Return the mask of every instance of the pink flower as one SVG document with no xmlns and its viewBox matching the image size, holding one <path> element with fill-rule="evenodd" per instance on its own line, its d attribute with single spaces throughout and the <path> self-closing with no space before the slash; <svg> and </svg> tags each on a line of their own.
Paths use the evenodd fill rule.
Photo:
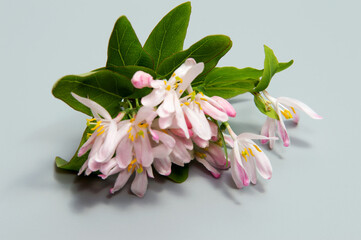
<svg viewBox="0 0 361 240">
<path fill-rule="evenodd" d="M 322 119 L 322 117 L 315 112 L 309 107 L 305 104 L 295 99 L 284 97 L 275 98 L 269 95 L 267 91 L 263 91 L 264 96 L 268 99 L 274 108 L 280 120 L 278 120 L 268 117 L 266 121 L 261 130 L 261 134 L 268 137 L 274 137 L 276 133 L 276 130 L 278 130 L 278 134 L 281 138 L 285 147 L 287 147 L 290 145 L 290 141 L 281 113 L 285 119 L 292 119 L 297 124 L 299 120 L 299 116 L 295 109 L 301 110 L 314 119 Z M 272 149 L 274 145 L 274 140 L 270 140 L 269 143 L 270 148 Z M 260 142 L 265 145 L 269 140 L 265 139 Z"/>
<path fill-rule="evenodd" d="M 93 114 L 94 118 L 88 120 L 88 124 L 92 131 L 94 131 L 90 136 L 88 140 L 81 146 L 78 152 L 79 157 L 83 155 L 90 150 L 90 152 L 87 160 L 79 172 L 80 175 L 84 170 L 88 169 L 86 173 L 88 174 L 92 171 L 95 171 L 99 169 L 101 163 L 109 161 L 112 157 L 119 142 L 126 133 L 124 124 L 119 121 L 124 117 L 124 113 L 120 113 L 116 118 L 112 119 L 109 113 L 101 106 L 97 103 L 87 98 L 81 97 L 72 92 L 73 97 L 86 106 L 89 107 Z"/>
<path fill-rule="evenodd" d="M 190 85 L 193 80 L 203 71 L 204 65 L 203 63 L 196 63 L 194 59 L 187 59 L 184 64 L 183 64 L 176 70 L 168 81 L 164 80 L 157 80 L 151 81 L 151 86 L 153 90 L 150 94 L 146 96 L 141 99 L 141 103 L 145 106 L 149 107 L 153 107 L 159 105 L 157 111 L 159 118 L 159 124 L 162 129 L 171 128 L 179 128 L 183 130 L 187 138 L 189 138 L 189 134 L 186 122 L 184 118 L 183 112 L 180 106 L 179 98 L 183 93 Z"/>
<path fill-rule="evenodd" d="M 231 136 L 233 143 L 230 144 L 233 148 L 230 154 L 231 171 L 232 177 L 235 182 L 237 187 L 241 188 L 245 186 L 248 186 L 250 182 L 256 185 L 257 179 L 256 169 L 263 178 L 268 179 L 272 178 L 272 167 L 268 158 L 255 142 L 251 139 L 268 139 L 275 140 L 278 138 L 270 138 L 263 136 L 250 133 L 243 133 L 237 136 L 228 125 L 227 128 Z"/>
</svg>

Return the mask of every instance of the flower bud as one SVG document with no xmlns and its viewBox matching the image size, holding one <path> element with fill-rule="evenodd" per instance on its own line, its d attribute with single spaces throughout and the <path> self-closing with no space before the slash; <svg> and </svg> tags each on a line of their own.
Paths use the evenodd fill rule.
<svg viewBox="0 0 361 240">
<path fill-rule="evenodd" d="M 214 100 L 219 104 L 221 105 L 221 106 L 224 110 L 226 114 L 230 117 L 234 117 L 236 116 L 236 112 L 232 105 L 226 100 L 224 98 L 217 96 L 212 96 L 214 97 L 210 97 Z"/>
<path fill-rule="evenodd" d="M 151 85 L 150 85 L 153 80 L 153 77 L 149 74 L 142 71 L 137 71 L 133 76 L 131 80 L 132 83 L 134 87 L 140 89 L 146 87 L 151 87 Z"/>
</svg>

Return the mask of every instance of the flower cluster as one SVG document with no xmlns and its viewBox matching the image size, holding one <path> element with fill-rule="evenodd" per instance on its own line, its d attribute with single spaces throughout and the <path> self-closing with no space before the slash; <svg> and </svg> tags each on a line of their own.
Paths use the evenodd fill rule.
<svg viewBox="0 0 361 240">
<path fill-rule="evenodd" d="M 246 187 L 251 182 L 255 184 L 257 179 L 257 171 L 262 178 L 270 179 L 272 175 L 272 168 L 269 160 L 263 151 L 253 140 L 258 139 L 264 143 L 270 140 L 271 148 L 274 141 L 278 139 L 275 135 L 275 128 L 278 127 L 279 133 L 286 147 L 290 142 L 280 114 L 292 119 L 291 109 L 297 122 L 298 118 L 294 108 L 302 109 L 312 117 L 319 118 L 311 109 L 298 101 L 285 98 L 274 99 L 265 91 L 264 96 L 271 102 L 279 116 L 281 120 L 268 119 L 262 130 L 262 135 L 243 133 L 237 136 L 227 122 L 229 117 L 236 117 L 236 111 L 229 102 L 218 96 L 209 97 L 201 92 L 197 92 L 192 89 L 191 82 L 204 70 L 204 64 L 189 58 L 172 74 L 169 80 L 154 80 L 152 76 L 147 73 L 140 71 L 136 72 L 131 81 L 134 87 L 139 89 L 147 87 L 153 89 L 150 94 L 143 97 L 137 108 L 130 111 L 123 110 L 114 118 L 99 104 L 91 100 L 72 93 L 73 97 L 90 109 L 94 118 L 86 120 L 91 131 L 86 142 L 81 146 L 78 152 L 79 157 L 90 151 L 88 157 L 78 173 L 88 175 L 93 172 L 100 173 L 100 177 L 105 179 L 112 175 L 118 174 L 113 188 L 109 192 L 114 193 L 124 186 L 134 172 L 135 177 L 131 185 L 131 191 L 139 197 L 143 197 L 147 189 L 148 177 L 153 178 L 153 169 L 165 176 L 171 174 L 172 164 L 183 166 L 193 160 L 198 161 L 216 178 L 220 178 L 220 170 L 230 168 L 235 183 L 238 188 Z M 219 122 L 224 123 L 229 134 L 220 131 Z M 225 144 L 231 149 L 229 156 Z"/>
</svg>

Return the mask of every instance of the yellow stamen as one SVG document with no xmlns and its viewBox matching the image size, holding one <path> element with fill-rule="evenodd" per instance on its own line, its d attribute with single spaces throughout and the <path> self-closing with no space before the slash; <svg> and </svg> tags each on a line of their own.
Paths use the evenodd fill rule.
<svg viewBox="0 0 361 240">
<path fill-rule="evenodd" d="M 103 131 L 102 131 L 96 135 L 98 136 L 102 135 L 105 131 L 104 129 Z"/>
<path fill-rule="evenodd" d="M 198 152 L 196 152 L 195 155 L 200 158 L 204 159 L 206 156 L 206 154 Z"/>
<path fill-rule="evenodd" d="M 142 164 L 139 164 L 139 166 L 137 170 L 137 173 L 142 173 L 143 171 L 143 169 Z"/>
<path fill-rule="evenodd" d="M 184 90 L 179 90 L 179 93 L 182 93 L 183 91 Z"/>
<path fill-rule="evenodd" d="M 208 101 L 208 100 L 204 98 L 199 98 L 204 101 Z"/>
<path fill-rule="evenodd" d="M 91 129 L 93 131 L 99 127 L 102 122 L 103 121 L 98 121 L 96 125 Z"/>
<path fill-rule="evenodd" d="M 161 129 L 162 132 L 166 133 L 168 132 L 164 129 Z"/>
<path fill-rule="evenodd" d="M 185 102 L 184 104 L 188 106 L 189 106 L 189 102 Z"/>
<path fill-rule="evenodd" d="M 172 77 L 175 77 L 177 75 L 174 73 L 173 72 Z"/>
<path fill-rule="evenodd" d="M 178 88 L 178 84 L 175 84 L 174 88 L 177 89 Z"/>
<path fill-rule="evenodd" d="M 176 76 L 175 79 L 181 83 L 183 82 L 183 79 L 178 76 Z"/>
<path fill-rule="evenodd" d="M 104 127 L 105 126 L 100 126 L 97 130 L 97 132 L 100 132 Z"/>
<path fill-rule="evenodd" d="M 246 147 L 245 149 L 244 147 L 244 151 L 247 156 L 249 156 L 249 154 Z"/>
<path fill-rule="evenodd" d="M 252 151 L 251 148 L 248 148 L 249 151 L 252 156 L 255 157 L 255 156 Z"/>
<path fill-rule="evenodd" d="M 201 104 L 199 102 L 195 101 L 194 101 L 199 107 L 201 111 L 202 109 Z"/>
<path fill-rule="evenodd" d="M 292 107 L 290 107 L 294 113 L 295 115 L 296 113 L 296 112 L 294 108 Z"/>
<path fill-rule="evenodd" d="M 148 124 L 146 123 L 138 123 L 138 125 L 140 128 L 144 128 L 148 127 Z"/>
<path fill-rule="evenodd" d="M 165 85 L 167 85 L 167 81 L 165 80 L 163 81 Z"/>
<path fill-rule="evenodd" d="M 253 145 L 256 149 L 257 151 L 262 152 L 262 151 L 257 145 Z"/>
<path fill-rule="evenodd" d="M 168 91 L 172 88 L 171 87 L 169 84 L 166 88 L 167 92 Z"/>
<path fill-rule="evenodd" d="M 133 118 L 131 119 L 130 120 L 131 123 L 135 121 L 135 119 Z"/>
<path fill-rule="evenodd" d="M 203 92 L 198 92 L 203 96 L 204 96 Z"/>
<path fill-rule="evenodd" d="M 87 136 L 88 138 L 91 137 L 92 133 L 87 133 Z"/>
<path fill-rule="evenodd" d="M 283 110 L 285 111 L 281 111 L 281 112 L 286 119 L 288 119 L 293 118 L 293 117 L 290 111 L 288 110 Z"/>
<path fill-rule="evenodd" d="M 90 123 L 91 122 L 97 120 L 94 118 L 91 119 L 86 119 L 87 123 L 88 127 Z"/>
<path fill-rule="evenodd" d="M 137 159 L 135 158 L 129 163 L 132 164 L 133 164 L 137 162 Z"/>
<path fill-rule="evenodd" d="M 127 132 L 130 133 L 132 129 L 132 125 Z"/>
<path fill-rule="evenodd" d="M 183 104 L 183 103 L 179 105 L 181 106 L 185 105 Z"/>
</svg>

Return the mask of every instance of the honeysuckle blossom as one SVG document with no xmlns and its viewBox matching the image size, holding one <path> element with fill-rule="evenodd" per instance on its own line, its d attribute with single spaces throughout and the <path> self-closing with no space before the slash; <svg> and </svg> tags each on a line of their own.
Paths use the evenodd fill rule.
<svg viewBox="0 0 361 240">
<path fill-rule="evenodd" d="M 117 117 L 113 119 L 107 111 L 101 106 L 97 103 L 87 98 L 81 97 L 74 93 L 72 93 L 72 96 L 85 106 L 89 107 L 94 117 L 94 118 L 87 120 L 89 126 L 94 133 L 88 134 L 89 138 L 80 148 L 78 152 L 79 157 L 85 154 L 89 149 L 90 152 L 87 160 L 79 172 L 80 175 L 84 170 L 89 169 L 85 172 L 88 174 L 92 171 L 95 171 L 99 169 L 101 163 L 109 161 L 112 157 L 117 147 L 119 142 L 126 133 L 124 124 L 120 122 L 124 116 L 124 113 L 119 113 Z"/>
<path fill-rule="evenodd" d="M 141 102 L 144 106 L 153 107 L 159 105 L 157 111 L 159 118 L 159 124 L 162 129 L 171 128 L 179 128 L 183 130 L 187 138 L 189 138 L 189 134 L 186 122 L 185 121 L 183 112 L 180 106 L 179 98 L 190 85 L 193 80 L 203 71 L 204 65 L 203 63 L 196 63 L 195 60 L 190 58 L 176 70 L 168 81 L 164 80 L 149 80 L 150 86 L 153 90 L 150 94 L 142 98 Z M 138 79 L 149 78 L 145 76 L 139 77 L 140 73 L 136 76 Z M 133 77 L 133 82 L 144 82 Z M 139 86 L 145 86 L 149 83 L 145 84 L 139 84 Z"/>
<path fill-rule="evenodd" d="M 154 178 L 152 170 L 152 167 L 145 167 L 135 159 L 130 162 L 126 168 L 120 168 L 116 160 L 113 158 L 112 160 L 104 164 L 100 170 L 103 173 L 99 176 L 105 179 L 111 175 L 118 174 L 114 186 L 110 189 L 110 193 L 114 194 L 115 192 L 120 190 L 127 182 L 132 174 L 135 172 L 135 177 L 131 185 L 131 191 L 139 197 L 143 197 L 146 191 L 148 183 L 148 177 Z"/>
<path fill-rule="evenodd" d="M 227 167 L 227 161 L 224 154 L 223 150 L 220 146 L 215 143 L 211 142 L 208 147 L 204 148 L 198 148 L 198 146 L 195 150 L 195 159 L 203 165 L 215 178 L 219 178 L 220 176 L 220 172 L 216 169 L 226 169 Z"/>
<path fill-rule="evenodd" d="M 254 185 L 257 180 L 256 169 L 263 178 L 268 179 L 272 178 L 272 167 L 268 158 L 265 154 L 259 147 L 252 139 L 265 140 L 265 139 L 272 140 L 278 140 L 274 137 L 267 137 L 250 133 L 243 133 L 237 136 L 232 130 L 229 125 L 226 125 L 233 143 L 231 142 L 230 144 L 233 148 L 230 154 L 231 171 L 232 177 L 238 188 L 241 188 L 245 186 L 248 186 L 251 181 Z"/>
<path fill-rule="evenodd" d="M 290 140 L 282 116 L 286 119 L 292 119 L 297 124 L 299 120 L 299 115 L 296 109 L 301 110 L 314 119 L 322 119 L 322 117 L 315 112 L 308 106 L 298 100 L 290 98 L 284 97 L 275 98 L 269 95 L 268 91 L 263 91 L 264 95 L 272 105 L 276 112 L 279 118 L 279 120 L 268 117 L 266 121 L 261 130 L 261 134 L 268 137 L 273 137 L 276 135 L 276 131 L 278 131 L 278 134 L 281 138 L 285 147 L 288 147 L 290 144 Z M 274 140 L 270 140 L 265 139 L 260 142 L 265 145 L 269 140 L 269 146 L 272 149 L 274 145 Z"/>
</svg>

